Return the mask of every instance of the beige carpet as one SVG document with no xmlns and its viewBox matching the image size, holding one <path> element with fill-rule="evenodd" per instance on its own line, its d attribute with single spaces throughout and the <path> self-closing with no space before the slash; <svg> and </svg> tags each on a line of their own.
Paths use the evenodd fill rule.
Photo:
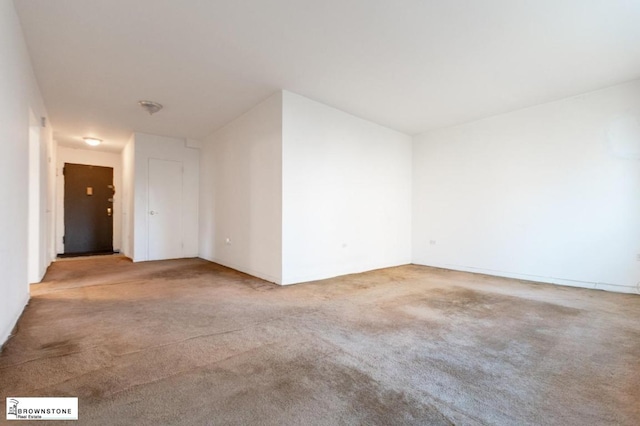
<svg viewBox="0 0 640 426">
<path fill-rule="evenodd" d="M 640 297 L 554 286 L 413 266 L 400 267 L 283 288 L 199 259 L 193 259 L 133 264 L 120 256 L 57 262 L 51 267 L 43 283 L 32 286 L 32 298 L 19 323 L 17 333 L 6 345 L 0 357 L 0 408 L 3 422 L 6 396 L 79 396 L 80 422 L 71 424 L 147 425 L 166 424 L 269 424 L 273 425 L 344 424 L 498 424 L 503 425 L 546 424 L 565 425 L 640 424 Z"/>
</svg>

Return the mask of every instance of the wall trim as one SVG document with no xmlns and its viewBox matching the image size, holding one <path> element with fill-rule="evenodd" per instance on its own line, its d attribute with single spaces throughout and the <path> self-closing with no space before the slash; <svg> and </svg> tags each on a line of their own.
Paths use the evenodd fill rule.
<svg viewBox="0 0 640 426">
<path fill-rule="evenodd" d="M 234 263 L 224 261 L 214 257 L 207 257 L 199 256 L 201 259 L 221 265 L 238 271 L 279 285 L 283 285 L 280 279 L 270 275 L 254 270 L 250 268 L 246 268 L 233 264 Z"/>
<path fill-rule="evenodd" d="M 10 338 L 13 334 L 13 332 L 25 309 L 30 300 L 30 294 L 28 291 L 20 305 L 20 308 L 15 318 L 9 325 L 6 329 L 1 331 L 0 336 L 0 353 L 4 347 L 4 345 Z"/>
<path fill-rule="evenodd" d="M 455 264 L 432 262 L 423 262 L 414 261 L 413 264 L 418 265 L 464 272 L 483 274 L 492 276 L 510 278 L 528 281 L 536 283 L 543 283 L 582 288 L 629 294 L 640 294 L 640 286 L 627 286 L 616 284 L 575 280 L 518 273 L 474 267 L 464 266 Z"/>
<path fill-rule="evenodd" d="M 320 281 L 333 278 L 338 277 L 369 272 L 377 270 L 402 266 L 411 264 L 411 261 L 401 261 L 382 265 L 371 265 L 359 268 L 356 270 L 351 269 L 335 273 L 317 275 L 306 275 L 304 276 L 300 275 L 292 279 L 288 279 L 281 285 L 293 285 L 316 281 Z"/>
</svg>

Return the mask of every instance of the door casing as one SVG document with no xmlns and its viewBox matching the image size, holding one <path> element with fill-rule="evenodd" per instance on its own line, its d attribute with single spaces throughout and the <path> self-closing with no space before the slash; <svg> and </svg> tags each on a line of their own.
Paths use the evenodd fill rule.
<svg viewBox="0 0 640 426">
<path fill-rule="evenodd" d="M 113 218 L 114 214 L 113 203 L 114 192 L 113 179 L 113 168 L 100 166 L 66 163 L 63 170 L 64 176 L 64 254 L 84 254 L 113 252 Z"/>
</svg>

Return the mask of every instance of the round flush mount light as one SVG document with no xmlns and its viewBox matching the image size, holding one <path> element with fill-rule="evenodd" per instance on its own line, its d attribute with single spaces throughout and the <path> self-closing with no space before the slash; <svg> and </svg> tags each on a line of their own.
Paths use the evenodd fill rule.
<svg viewBox="0 0 640 426">
<path fill-rule="evenodd" d="M 143 100 L 142 100 L 138 102 L 141 107 L 151 115 L 159 111 L 163 108 L 163 105 L 153 101 Z"/>
<path fill-rule="evenodd" d="M 84 137 L 83 140 L 84 138 L 85 143 L 91 146 L 97 146 L 101 144 L 102 140 L 100 139 L 88 137 Z"/>
</svg>

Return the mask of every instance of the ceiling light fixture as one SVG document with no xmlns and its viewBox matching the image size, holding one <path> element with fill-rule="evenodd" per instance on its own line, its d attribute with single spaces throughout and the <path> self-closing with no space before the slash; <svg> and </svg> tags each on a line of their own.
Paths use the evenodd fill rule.
<svg viewBox="0 0 640 426">
<path fill-rule="evenodd" d="M 84 138 L 85 143 L 91 146 L 97 146 L 101 144 L 102 140 L 100 139 L 88 137 L 84 137 L 83 140 Z"/>
<path fill-rule="evenodd" d="M 138 102 L 141 107 L 145 110 L 151 115 L 159 111 L 164 107 L 160 104 L 156 102 L 144 100 L 142 100 Z"/>
</svg>

